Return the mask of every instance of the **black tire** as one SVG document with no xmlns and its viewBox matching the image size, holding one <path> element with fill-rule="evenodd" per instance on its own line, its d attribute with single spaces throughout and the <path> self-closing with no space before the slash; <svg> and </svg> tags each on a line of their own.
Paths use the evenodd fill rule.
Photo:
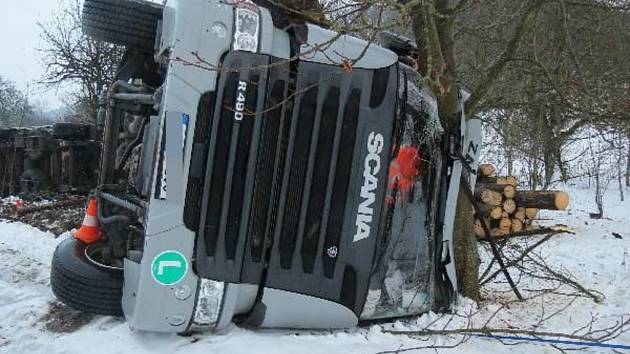
<svg viewBox="0 0 630 354">
<path fill-rule="evenodd" d="M 88 244 L 71 237 L 61 242 L 54 252 L 51 269 L 51 286 L 54 294 L 63 303 L 75 309 L 89 313 L 114 316 L 123 316 L 121 303 L 123 283 L 123 271 L 98 266 L 86 258 L 85 251 Z"/>
<path fill-rule="evenodd" d="M 83 32 L 95 39 L 144 51 L 152 51 L 155 43 L 158 24 L 162 17 L 163 6 L 144 0 L 85 0 L 83 7 L 83 17 L 82 22 Z"/>
<path fill-rule="evenodd" d="M 90 138 L 90 126 L 84 124 L 74 123 L 57 123 L 53 125 L 52 132 L 53 137 L 57 139 L 72 140 L 81 140 Z"/>
</svg>

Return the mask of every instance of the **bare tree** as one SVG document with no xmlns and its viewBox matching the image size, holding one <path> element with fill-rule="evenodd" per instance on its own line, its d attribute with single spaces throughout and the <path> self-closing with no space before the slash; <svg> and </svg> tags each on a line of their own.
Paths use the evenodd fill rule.
<svg viewBox="0 0 630 354">
<path fill-rule="evenodd" d="M 0 77 L 0 128 L 4 128 L 14 126 L 18 126 L 25 118 L 31 114 L 32 109 L 28 103 L 27 96 L 15 87 L 13 83 Z"/>
<path fill-rule="evenodd" d="M 95 118 L 99 93 L 106 86 L 110 84 L 115 74 L 117 66 L 123 54 L 123 48 L 110 44 L 94 40 L 87 36 L 83 35 L 81 27 L 81 0 L 68 0 L 63 3 L 63 8 L 55 14 L 50 22 L 38 24 L 41 30 L 41 36 L 45 44 L 39 50 L 42 55 L 41 61 L 46 71 L 41 81 L 44 85 L 55 87 L 66 82 L 77 88 L 73 91 L 74 101 L 78 113 L 82 115 L 89 121 Z"/>
</svg>

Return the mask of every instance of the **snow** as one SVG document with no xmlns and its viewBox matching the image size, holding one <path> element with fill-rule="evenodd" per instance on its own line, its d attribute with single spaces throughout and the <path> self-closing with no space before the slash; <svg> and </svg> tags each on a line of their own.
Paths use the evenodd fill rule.
<svg viewBox="0 0 630 354">
<path fill-rule="evenodd" d="M 556 269 L 570 272 L 573 278 L 589 289 L 603 293 L 604 301 L 599 304 L 587 297 L 569 297 L 550 292 L 535 292 L 548 284 L 538 280 L 520 279 L 519 288 L 529 300 L 522 303 L 516 302 L 501 276 L 483 290 L 484 300 L 478 304 L 463 298 L 452 315 L 428 314 L 415 319 L 347 330 L 327 331 L 264 330 L 233 326 L 221 333 L 204 333 L 186 337 L 153 333 L 143 333 L 130 330 L 123 319 L 97 316 L 73 333 L 55 333 L 47 330 L 44 318 L 55 299 L 49 287 L 49 263 L 55 247 L 67 234 L 55 239 L 53 235 L 23 224 L 0 221 L 0 344 L 0 353 L 187 353 L 332 353 L 373 353 L 433 345 L 453 345 L 465 341 L 453 349 L 438 349 L 438 353 L 561 353 L 548 344 L 523 343 L 516 345 L 509 341 L 502 343 L 493 339 L 456 335 L 436 335 L 415 338 L 390 334 L 385 331 L 423 330 L 427 327 L 437 330 L 476 327 L 533 329 L 550 332 L 572 333 L 596 318 L 594 328 L 606 327 L 620 320 L 621 315 L 630 316 L 630 214 L 630 201 L 620 202 L 617 194 L 611 188 L 606 196 L 605 219 L 591 220 L 587 214 L 596 210 L 592 191 L 579 186 L 565 186 L 572 198 L 570 210 L 560 212 L 542 212 L 542 225 L 565 224 L 577 231 L 575 235 L 556 235 L 540 247 L 541 257 Z M 630 333 L 624 333 L 610 343 L 630 345 Z M 540 236 L 513 241 L 524 247 L 538 241 Z M 584 353 L 612 353 L 608 348 L 585 348 Z M 560 293 L 575 292 L 565 286 L 555 291 Z M 481 252 L 485 263 L 489 258 L 486 252 Z M 614 238 L 613 232 L 621 234 L 623 239 Z M 409 352 L 430 352 L 425 349 Z"/>
</svg>

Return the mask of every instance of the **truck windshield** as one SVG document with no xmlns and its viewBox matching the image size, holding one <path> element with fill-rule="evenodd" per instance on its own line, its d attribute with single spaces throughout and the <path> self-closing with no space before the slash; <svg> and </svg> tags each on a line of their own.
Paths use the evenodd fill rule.
<svg viewBox="0 0 630 354">
<path fill-rule="evenodd" d="M 418 73 L 402 64 L 399 73 L 399 82 L 398 117 L 395 138 L 396 144 L 393 150 L 389 171 L 383 226 L 379 233 L 379 243 L 370 281 L 370 286 L 361 319 L 365 320 L 414 315 L 431 310 L 434 300 L 436 224 L 439 219 L 439 187 L 441 183 L 440 172 L 442 165 L 440 142 L 443 131 L 438 119 L 435 99 L 421 85 L 421 79 Z"/>
</svg>

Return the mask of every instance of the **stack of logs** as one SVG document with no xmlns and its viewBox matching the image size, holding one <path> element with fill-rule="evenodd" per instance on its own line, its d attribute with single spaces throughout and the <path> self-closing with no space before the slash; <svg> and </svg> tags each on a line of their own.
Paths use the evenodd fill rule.
<svg viewBox="0 0 630 354">
<path fill-rule="evenodd" d="M 490 164 L 480 164 L 478 172 L 478 177 L 475 189 L 475 197 L 479 203 L 482 215 L 491 229 L 492 236 L 502 237 L 532 229 L 532 222 L 536 217 L 540 209 L 555 210 L 565 210 L 569 203 L 569 197 L 566 192 L 558 191 L 540 191 L 518 190 L 518 180 L 512 176 L 495 176 L 495 167 Z M 485 233 L 480 221 L 476 219 L 474 231 L 477 238 L 485 238 Z"/>
</svg>

